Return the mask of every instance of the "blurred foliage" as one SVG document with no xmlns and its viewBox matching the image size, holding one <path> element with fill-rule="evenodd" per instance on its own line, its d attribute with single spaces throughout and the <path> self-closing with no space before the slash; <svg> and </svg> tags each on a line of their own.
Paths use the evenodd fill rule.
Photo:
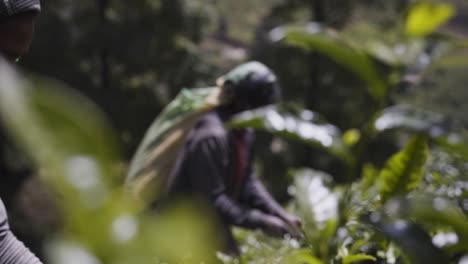
<svg viewBox="0 0 468 264">
<path fill-rule="evenodd" d="M 301 246 L 309 255 L 326 263 L 364 261 L 387 263 L 458 263 L 458 259 L 466 252 L 465 231 L 460 225 L 466 216 L 466 210 L 456 205 L 467 201 L 462 196 L 463 191 L 459 189 L 454 203 L 432 194 L 426 199 L 417 198 L 418 193 L 426 193 L 423 186 L 431 186 L 435 181 L 422 182 L 428 169 L 434 164 L 427 164 L 432 148 L 428 148 L 428 143 L 437 145 L 436 154 L 444 147 L 451 155 L 462 155 L 462 159 L 466 158 L 458 148 L 467 149 L 462 142 L 464 133 L 459 120 L 410 105 L 410 98 L 406 97 L 407 106 L 396 101 L 407 93 L 401 90 L 417 86 L 431 76 L 426 73 L 455 50 L 464 48 L 457 43 L 461 40 L 446 36 L 436 38 L 434 32 L 453 15 L 455 9 L 451 5 L 420 2 L 409 6 L 402 24 L 406 23 L 406 29 L 401 29 L 399 22 L 376 31 L 376 25 L 367 26 L 360 21 L 359 27 L 352 25 L 339 30 L 315 22 L 306 26 L 282 26 L 273 29 L 269 34 L 272 41 L 294 46 L 309 52 L 313 52 L 316 59 L 322 56 L 331 60 L 339 67 L 362 80 L 361 94 L 368 93 L 366 112 L 369 116 L 354 126 L 343 126 L 347 131 L 345 141 L 352 142 L 348 155 L 350 161 L 344 164 L 345 181 L 331 188 L 313 187 L 303 180 L 304 172 L 300 171 L 293 174 L 297 181 L 292 193 L 295 198 L 292 211 L 303 217 L 306 237 Z M 299 136 L 305 131 L 287 130 L 297 136 L 288 135 L 279 129 L 271 129 L 271 117 L 258 118 L 258 110 L 251 113 L 243 113 L 236 126 L 249 126 L 260 127 L 285 138 L 307 142 Z M 382 156 L 385 162 L 374 160 L 374 146 L 382 147 L 381 141 L 386 135 L 398 149 L 413 134 L 413 138 L 396 154 L 387 153 Z M 337 213 L 326 229 L 318 218 L 314 217 L 317 207 Z M 443 230 L 449 230 L 454 238 L 447 247 L 438 241 L 443 239 Z M 316 182 L 323 172 L 308 171 L 308 182 Z M 406 197 L 404 202 L 395 202 L 394 197 Z M 420 23 L 420 19 L 427 20 L 430 15 L 431 23 Z M 333 173 L 329 177 L 339 181 L 340 177 Z M 353 116 L 357 111 L 352 111 L 342 116 Z M 330 193 L 336 202 L 328 203 Z M 395 32 L 391 38 L 386 36 L 386 32 Z M 312 73 L 317 74 L 317 68 L 324 65 L 318 64 Z M 332 86 L 335 92 L 337 85 L 333 79 Z M 370 30 L 366 36 L 364 29 Z M 449 71 L 447 63 L 444 70 Z M 355 89 L 351 85 L 346 89 Z M 450 217 L 454 222 L 447 222 Z"/>
<path fill-rule="evenodd" d="M 411 10 L 408 15 L 406 23 L 406 32 L 409 36 L 413 36 L 418 37 L 428 35 L 454 15 L 455 11 L 453 6 L 449 4 L 438 4 L 427 2 L 421 2 L 412 6 Z"/>
<path fill-rule="evenodd" d="M 305 29 L 305 31 L 312 33 L 304 35 L 304 29 L 290 28 L 277 28 L 271 32 L 271 36 L 274 41 L 279 41 L 284 38 L 289 44 L 296 45 L 305 49 L 319 52 L 327 56 L 353 73 L 367 83 L 369 88 L 369 93 L 377 100 L 381 99 L 386 89 L 386 85 L 382 80 L 372 62 L 365 53 L 347 46 L 345 42 L 338 37 L 333 31 L 322 31 L 321 25 L 311 23 Z"/>
<path fill-rule="evenodd" d="M 2 118 L 11 131 L 17 131 L 13 136 L 37 164 L 43 180 L 51 186 L 57 199 L 63 225 L 59 233 L 49 237 L 47 247 L 47 263 L 70 263 L 70 259 L 78 263 L 150 263 L 159 259 L 173 263 L 189 263 L 212 262 L 216 245 L 212 228 L 213 223 L 200 217 L 206 217 L 207 212 L 195 203 L 185 204 L 166 212 L 160 212 L 156 218 L 140 214 L 138 210 L 139 206 L 123 191 L 122 185 L 117 177 L 121 172 L 115 167 L 117 159 L 113 132 L 100 112 L 87 100 L 60 83 L 34 78 L 29 81 L 20 78 L 9 65 L 2 63 L 0 67 L 0 101 Z M 205 244 L 198 243 L 197 237 L 205 237 Z M 16 114 L 10 116 L 11 110 Z M 181 255 L 180 248 L 185 249 Z"/>
<path fill-rule="evenodd" d="M 380 197 L 384 203 L 388 197 L 399 195 L 404 195 L 415 189 L 419 184 L 423 176 L 423 169 L 428 155 L 427 140 L 423 137 L 415 137 L 402 151 L 396 154 L 389 159 L 380 174 L 378 181 Z"/>
<path fill-rule="evenodd" d="M 257 231 L 235 230 L 243 255 L 239 258 L 217 254 L 223 263 L 465 263 L 468 256 L 467 236 L 468 194 L 466 129 L 468 122 L 465 112 L 467 53 L 467 6 L 465 1 L 273 0 L 242 2 L 207 0 L 168 0 L 125 2 L 49 0 L 45 2 L 31 54 L 20 63 L 27 69 L 65 82 L 80 92 L 73 91 L 61 83 L 33 76 L 18 79 L 3 63 L 0 72 L 1 112 L 14 137 L 37 165 L 42 179 L 51 187 L 63 222 L 54 235 L 45 234 L 50 263 L 120 263 L 196 263 L 206 260 L 216 246 L 207 217 L 198 218 L 200 210 L 184 204 L 179 208 L 153 216 L 139 213 L 140 204 L 124 195 L 121 186 L 130 157 L 151 121 L 183 87 L 206 87 L 233 65 L 248 58 L 263 61 L 276 72 L 282 85 L 285 104 L 243 113 L 230 122 L 231 127 L 251 126 L 258 130 L 256 168 L 270 190 L 283 202 L 290 202 L 288 209 L 303 219 L 304 238 L 273 239 Z M 162 120 L 150 142 L 156 142 L 167 133 Z"/>
</svg>

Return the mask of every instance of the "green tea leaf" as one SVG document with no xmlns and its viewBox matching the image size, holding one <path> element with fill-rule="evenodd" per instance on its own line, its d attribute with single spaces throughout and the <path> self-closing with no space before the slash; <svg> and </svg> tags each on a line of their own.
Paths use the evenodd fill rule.
<svg viewBox="0 0 468 264">
<path fill-rule="evenodd" d="M 254 110 L 242 112 L 231 119 L 227 126 L 231 128 L 235 128 L 250 127 L 259 130 L 265 131 L 290 139 L 299 141 L 314 147 L 317 147 L 333 154 L 340 158 L 346 159 L 347 149 L 343 143 L 341 133 L 339 129 L 333 125 L 316 122 L 310 118 L 314 113 L 310 111 L 305 111 L 297 116 L 289 113 L 280 111 L 275 105 Z"/>
<path fill-rule="evenodd" d="M 346 145 L 351 146 L 355 145 L 360 140 L 361 136 L 361 132 L 357 129 L 348 129 L 343 135 L 343 140 Z"/>
<path fill-rule="evenodd" d="M 406 194 L 418 186 L 423 176 L 423 167 L 426 161 L 428 153 L 427 139 L 423 136 L 415 136 L 404 149 L 390 158 L 385 165 L 379 176 L 378 183 L 378 188 L 382 201 L 386 201 L 390 197 L 396 195 L 402 195 Z"/>
<path fill-rule="evenodd" d="M 304 249 L 300 250 L 297 250 L 285 257 L 280 263 L 281 264 L 324 264 L 321 260 L 317 258 L 312 255 L 311 254 L 310 250 Z"/>
<path fill-rule="evenodd" d="M 349 255 L 342 258 L 342 263 L 345 264 L 355 263 L 356 262 L 368 260 L 376 262 L 377 260 L 374 256 L 363 254 L 356 254 L 354 255 Z"/>
<path fill-rule="evenodd" d="M 340 37 L 349 45 L 355 49 L 360 50 L 364 52 L 373 58 L 392 67 L 408 66 L 413 65 L 424 52 L 426 45 L 426 39 L 415 38 L 407 39 L 402 38 L 401 32 L 398 27 L 391 27 L 379 25 L 378 23 L 373 23 L 357 22 L 348 26 L 341 32 Z"/>
<path fill-rule="evenodd" d="M 378 72 L 376 67 L 367 54 L 359 50 L 352 48 L 343 41 L 336 32 L 323 30 L 321 26 L 317 24 L 311 24 L 307 27 L 281 27 L 274 29 L 271 33 L 272 38 L 277 41 L 281 40 L 290 45 L 297 46 L 306 50 L 318 52 L 330 58 L 356 75 L 367 84 L 368 92 L 379 102 L 385 94 L 387 89 L 387 85 L 381 76 Z"/>
<path fill-rule="evenodd" d="M 369 164 L 364 164 L 362 171 L 362 175 L 361 179 L 359 183 L 360 193 L 361 191 L 361 197 L 367 197 L 369 189 L 373 186 L 375 186 L 375 183 L 378 178 L 379 172 L 373 165 Z"/>
<path fill-rule="evenodd" d="M 415 108 L 405 105 L 397 105 L 384 109 L 383 111 L 377 118 L 374 123 L 375 129 L 380 132 L 395 129 L 404 129 L 413 132 L 424 133 L 432 137 L 438 137 L 446 133 L 452 129 L 451 124 L 445 117 L 440 114 L 420 109 Z"/>
<path fill-rule="evenodd" d="M 297 212 L 298 216 L 302 218 L 304 224 L 303 228 L 305 232 L 306 238 L 315 248 L 317 254 L 321 256 L 327 256 L 329 248 L 323 241 L 328 241 L 333 237 L 336 231 L 339 216 L 338 212 L 339 200 L 339 194 L 328 187 L 332 181 L 331 177 L 324 173 L 308 169 L 302 169 L 300 170 L 292 171 L 291 174 L 294 178 L 294 195 L 296 199 Z"/>
<path fill-rule="evenodd" d="M 412 261 L 409 263 L 422 264 L 431 264 L 450 263 L 449 259 L 442 250 L 433 245 L 431 238 L 424 229 L 417 225 L 404 220 L 391 220 L 384 218 L 382 214 L 378 213 L 373 213 L 368 220 L 375 229 L 397 245 L 409 258 Z"/>
<path fill-rule="evenodd" d="M 409 11 L 406 23 L 406 33 L 410 36 L 418 37 L 422 37 L 432 33 L 439 27 L 448 21 L 455 13 L 455 9 L 452 5 L 448 4 L 442 3 L 421 2 L 412 6 L 412 7 Z"/>
<path fill-rule="evenodd" d="M 443 149 L 452 153 L 455 153 L 462 156 L 463 158 L 468 159 L 468 147 L 466 143 L 468 138 L 466 131 L 459 131 L 457 132 L 451 132 L 446 135 L 447 136 L 437 138 L 433 141 L 439 146 Z"/>
</svg>

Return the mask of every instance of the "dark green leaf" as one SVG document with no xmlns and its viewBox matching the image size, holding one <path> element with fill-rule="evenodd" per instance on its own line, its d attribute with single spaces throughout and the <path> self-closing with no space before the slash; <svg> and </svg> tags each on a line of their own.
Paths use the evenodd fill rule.
<svg viewBox="0 0 468 264">
<path fill-rule="evenodd" d="M 367 54 L 359 50 L 352 48 L 343 41 L 336 32 L 329 30 L 323 30 L 319 24 L 312 24 L 305 27 L 281 27 L 274 29 L 271 33 L 272 39 L 276 41 L 282 40 L 288 44 L 300 47 L 307 50 L 319 52 L 329 57 L 363 80 L 367 84 L 368 92 L 379 102 L 385 94 L 387 89 L 387 85 L 378 72 L 374 64 Z"/>
<path fill-rule="evenodd" d="M 443 251 L 433 245 L 431 238 L 424 229 L 417 225 L 404 220 L 394 220 L 382 219 L 382 215 L 378 213 L 373 213 L 367 221 L 369 221 L 373 227 L 395 243 L 409 258 L 413 264 L 433 264 L 450 263 L 448 258 Z"/>
<path fill-rule="evenodd" d="M 426 137 L 416 135 L 404 149 L 390 158 L 385 165 L 379 176 L 378 183 L 378 188 L 382 201 L 386 201 L 390 197 L 396 195 L 402 195 L 406 194 L 418 186 L 423 176 L 423 169 L 427 158 L 428 152 L 427 140 Z"/>
<path fill-rule="evenodd" d="M 355 49 L 360 50 L 379 61 L 391 66 L 396 67 L 407 65 L 413 65 L 424 52 L 426 41 L 427 40 L 418 38 L 404 39 L 398 27 L 384 27 L 375 23 L 354 23 L 343 30 L 340 35 L 346 43 Z"/>
<path fill-rule="evenodd" d="M 391 200 L 384 207 L 386 214 L 395 217 L 399 217 L 410 218 L 419 223 L 432 224 L 436 224 L 453 228 L 453 230 L 459 235 L 459 244 L 464 246 L 465 250 L 468 250 L 468 218 L 463 214 L 458 206 L 452 202 L 443 198 L 424 196 L 416 196 L 410 198 Z"/>
</svg>

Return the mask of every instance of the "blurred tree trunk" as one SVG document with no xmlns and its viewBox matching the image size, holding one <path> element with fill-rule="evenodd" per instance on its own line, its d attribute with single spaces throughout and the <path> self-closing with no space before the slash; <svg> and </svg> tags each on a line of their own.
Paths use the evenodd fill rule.
<svg viewBox="0 0 468 264">
<path fill-rule="evenodd" d="M 109 56 L 107 47 L 108 43 L 105 41 L 101 43 L 99 52 L 100 70 L 101 81 L 100 85 L 102 90 L 107 91 L 110 86 L 110 77 Z M 106 16 L 106 12 L 109 3 L 108 0 L 98 0 L 99 22 L 100 20 L 102 31 L 106 31 L 108 22 Z M 105 35 L 106 32 L 102 32 Z"/>
<path fill-rule="evenodd" d="M 311 3 L 312 18 L 317 22 L 321 23 L 325 22 L 325 10 L 324 1 L 322 0 L 312 0 Z"/>
<path fill-rule="evenodd" d="M 320 77 L 319 64 L 320 56 L 314 52 L 310 54 L 310 61 L 309 65 L 310 75 L 310 89 L 306 89 L 306 94 L 305 96 L 306 100 L 305 104 L 307 108 L 314 108 L 316 100 L 319 100 L 314 96 L 317 94 L 313 89 L 319 89 L 320 85 Z M 321 24 L 326 24 L 325 4 L 323 0 L 310 0 L 311 21 Z"/>
</svg>

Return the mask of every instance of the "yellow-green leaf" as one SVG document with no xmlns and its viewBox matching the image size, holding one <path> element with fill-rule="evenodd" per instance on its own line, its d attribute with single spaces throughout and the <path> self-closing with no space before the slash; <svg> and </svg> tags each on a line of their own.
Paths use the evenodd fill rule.
<svg viewBox="0 0 468 264">
<path fill-rule="evenodd" d="M 413 6 L 410 10 L 407 18 L 406 25 L 406 33 L 410 36 L 418 37 L 422 37 L 432 33 L 434 31 L 439 27 L 445 23 L 455 14 L 455 10 L 453 6 L 449 4 L 445 4 L 441 3 L 440 4 L 432 3 L 418 3 Z"/>
<path fill-rule="evenodd" d="M 319 259 L 313 256 L 309 250 L 305 249 L 301 249 L 294 252 L 282 259 L 281 264 L 323 264 L 323 262 Z"/>
<path fill-rule="evenodd" d="M 423 136 L 415 136 L 404 149 L 390 158 L 385 165 L 379 176 L 378 183 L 378 188 L 382 201 L 386 201 L 390 196 L 405 194 L 416 188 L 420 182 L 423 176 L 423 170 L 428 154 L 427 138 Z"/>
<path fill-rule="evenodd" d="M 343 135 L 343 140 L 346 145 L 351 146 L 355 145 L 360 139 L 361 138 L 361 134 L 359 130 L 357 129 L 349 129 L 351 130 L 347 130 Z"/>
</svg>

